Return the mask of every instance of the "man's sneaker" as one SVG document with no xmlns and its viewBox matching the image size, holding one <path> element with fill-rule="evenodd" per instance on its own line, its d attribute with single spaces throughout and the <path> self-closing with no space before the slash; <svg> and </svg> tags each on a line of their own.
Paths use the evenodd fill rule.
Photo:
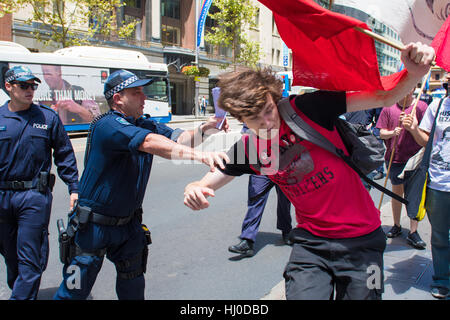
<svg viewBox="0 0 450 320">
<path fill-rule="evenodd" d="M 387 237 L 390 238 L 394 238 L 398 236 L 402 233 L 402 229 L 401 226 L 398 226 L 394 224 L 394 225 L 386 234 Z"/>
<path fill-rule="evenodd" d="M 229 247 L 228 250 L 233 253 L 236 253 L 247 256 L 254 256 L 253 241 L 246 239 L 242 239 L 240 243 Z"/>
<path fill-rule="evenodd" d="M 426 243 L 422 240 L 417 231 L 416 231 L 412 233 L 409 233 L 406 239 L 409 244 L 414 247 L 418 249 L 425 249 L 426 245 Z"/>
<path fill-rule="evenodd" d="M 448 297 L 449 293 L 449 289 L 442 287 L 433 287 L 431 290 L 431 295 L 436 298 L 439 299 L 443 299 L 447 297 Z"/>
<path fill-rule="evenodd" d="M 293 246 L 293 242 L 290 238 L 290 233 L 288 232 L 283 232 L 282 235 L 283 242 L 287 245 L 291 246 L 292 244 Z"/>
<path fill-rule="evenodd" d="M 377 172 L 377 173 L 373 178 L 373 180 L 379 180 L 385 177 L 385 174 L 382 172 Z"/>
</svg>

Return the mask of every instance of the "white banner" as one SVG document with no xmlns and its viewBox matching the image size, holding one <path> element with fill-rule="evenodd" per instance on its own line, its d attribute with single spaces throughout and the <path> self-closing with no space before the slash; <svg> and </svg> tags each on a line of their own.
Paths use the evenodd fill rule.
<svg viewBox="0 0 450 320">
<path fill-rule="evenodd" d="M 404 44 L 419 41 L 429 45 L 440 28 L 450 14 L 450 0 L 335 0 L 334 3 L 338 5 L 342 5 L 358 9 L 368 14 L 383 23 L 393 28 L 399 35 Z"/>
</svg>

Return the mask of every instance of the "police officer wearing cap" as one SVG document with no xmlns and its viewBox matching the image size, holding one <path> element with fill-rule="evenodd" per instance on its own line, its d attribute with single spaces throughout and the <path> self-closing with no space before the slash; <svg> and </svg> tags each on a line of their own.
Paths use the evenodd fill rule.
<svg viewBox="0 0 450 320">
<path fill-rule="evenodd" d="M 55 295 L 55 299 L 86 299 L 91 291 L 105 256 L 114 263 L 117 271 L 116 284 L 116 292 L 119 299 L 144 299 L 145 280 L 144 273 L 146 269 L 149 239 L 148 229 L 142 226 L 142 204 L 151 169 L 153 156 L 157 155 L 169 159 L 190 159 L 206 164 L 213 170 L 218 166 L 223 167 L 229 160 L 225 152 L 203 152 L 190 148 L 201 142 L 204 132 L 215 127 L 220 120 L 213 117 L 196 129 L 187 131 L 174 130 L 163 124 L 158 124 L 142 113 L 146 97 L 142 88 L 151 83 L 152 79 L 140 79 L 134 74 L 125 70 L 118 70 L 109 76 L 104 86 L 104 93 L 111 111 L 93 120 L 88 137 L 85 158 L 85 168 L 80 181 L 80 197 L 68 224 L 67 233 L 74 238 L 73 247 L 69 252 L 75 252 L 66 262 L 63 269 L 63 281 Z M 80 276 L 78 287 L 72 278 L 75 274 Z M 227 123 L 224 131 L 228 130 Z"/>
<path fill-rule="evenodd" d="M 16 66 L 5 72 L 5 87 L 10 96 L 10 100 L 0 107 L 0 253 L 4 256 L 7 268 L 7 283 L 12 290 L 11 299 L 36 299 L 42 274 L 46 267 L 49 253 L 48 230 L 52 200 L 51 190 L 54 183 L 54 175 L 50 173 L 52 161 L 52 152 L 59 176 L 68 185 L 71 208 L 78 197 L 78 171 L 72 145 L 57 114 L 51 108 L 33 103 L 34 92 L 41 81 L 33 75 L 30 69 L 22 66 Z"/>
</svg>

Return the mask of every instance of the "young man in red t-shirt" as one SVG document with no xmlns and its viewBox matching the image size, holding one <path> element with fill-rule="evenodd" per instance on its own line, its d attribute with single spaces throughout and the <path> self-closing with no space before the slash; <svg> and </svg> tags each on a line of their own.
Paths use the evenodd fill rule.
<svg viewBox="0 0 450 320">
<path fill-rule="evenodd" d="M 214 191 L 228 183 L 237 175 L 254 173 L 266 175 L 279 186 L 294 206 L 296 211 L 297 228 L 293 230 L 293 249 L 284 273 L 287 299 L 332 299 L 335 290 L 337 299 L 380 299 L 383 288 L 383 253 L 386 243 L 378 211 L 358 175 L 342 159 L 315 145 L 296 136 L 279 116 L 277 104 L 281 97 L 282 84 L 271 71 L 246 70 L 227 74 L 220 78 L 219 85 L 221 89 L 219 105 L 239 120 L 245 122 L 254 134 L 245 135 L 229 151 L 231 162 L 227 164 L 225 169 L 206 174 L 202 179 L 186 186 L 184 203 L 194 211 L 209 207 L 208 196 L 214 196 Z M 290 96 L 290 102 L 300 117 L 340 148 L 345 148 L 333 124 L 340 114 L 393 104 L 401 97 L 405 96 L 428 71 L 434 56 L 433 48 L 417 43 L 406 46 L 402 53 L 402 60 L 408 70 L 407 75 L 390 91 L 366 92 L 338 92 L 320 91 L 299 96 Z M 257 151 L 257 158 L 253 154 L 252 149 Z"/>
</svg>

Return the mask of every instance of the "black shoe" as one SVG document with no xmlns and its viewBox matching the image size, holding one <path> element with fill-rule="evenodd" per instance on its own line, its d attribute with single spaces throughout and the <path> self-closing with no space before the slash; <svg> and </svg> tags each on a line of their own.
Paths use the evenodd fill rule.
<svg viewBox="0 0 450 320">
<path fill-rule="evenodd" d="M 385 174 L 382 172 L 378 172 L 373 178 L 373 180 L 379 180 L 385 177 Z"/>
<path fill-rule="evenodd" d="M 422 240 L 417 231 L 413 232 L 415 233 L 409 233 L 406 239 L 409 244 L 414 247 L 418 249 L 425 249 L 426 245 L 426 243 Z"/>
<path fill-rule="evenodd" d="M 228 249 L 230 252 L 235 253 L 241 254 L 247 256 L 254 256 L 253 241 L 246 239 L 242 239 L 240 243 L 236 245 L 230 246 Z"/>
<path fill-rule="evenodd" d="M 436 298 L 439 299 L 444 299 L 448 297 L 449 295 L 449 289 L 442 287 L 433 287 L 431 290 L 431 295 Z"/>
<path fill-rule="evenodd" d="M 398 226 L 394 224 L 394 225 L 386 234 L 387 237 L 390 238 L 394 238 L 400 235 L 402 232 L 401 226 Z"/>
<path fill-rule="evenodd" d="M 290 238 L 290 234 L 289 232 L 285 233 L 283 231 L 282 236 L 282 237 L 284 244 L 291 246 L 292 244 L 293 246 L 293 242 Z"/>
</svg>

